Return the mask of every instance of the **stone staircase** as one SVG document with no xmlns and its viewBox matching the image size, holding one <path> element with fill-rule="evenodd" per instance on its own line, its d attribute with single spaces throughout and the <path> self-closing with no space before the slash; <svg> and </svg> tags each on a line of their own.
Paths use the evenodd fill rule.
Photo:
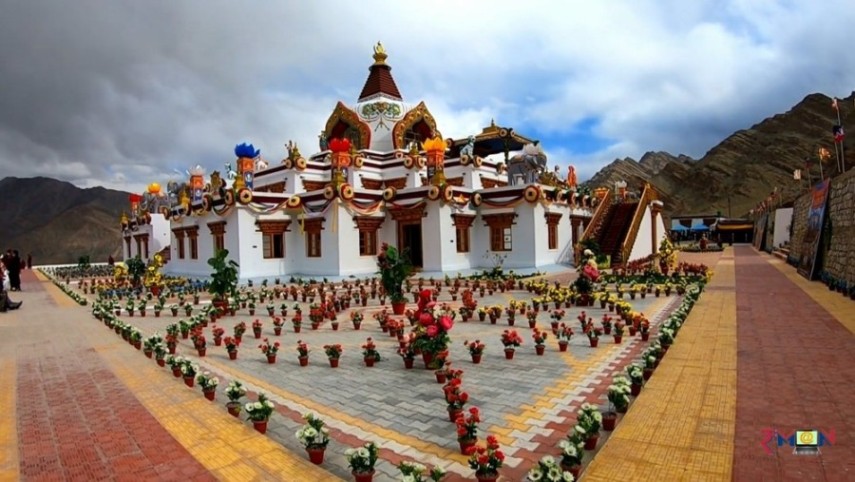
<svg viewBox="0 0 855 482">
<path fill-rule="evenodd" d="M 638 203 L 628 203 L 624 202 L 611 205 L 605 219 L 598 241 L 602 253 L 611 257 L 611 261 L 612 267 L 623 263 L 621 250 L 625 239 L 630 229 Z"/>
</svg>

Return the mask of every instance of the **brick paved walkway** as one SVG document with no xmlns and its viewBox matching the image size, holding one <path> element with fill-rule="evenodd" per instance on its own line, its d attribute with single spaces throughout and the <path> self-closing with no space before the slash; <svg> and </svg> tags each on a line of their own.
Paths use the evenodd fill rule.
<svg viewBox="0 0 855 482">
<path fill-rule="evenodd" d="M 786 266 L 776 269 L 770 257 L 758 254 L 750 247 L 736 247 L 736 260 L 739 364 L 737 417 L 733 480 L 803 480 L 848 481 L 855 480 L 855 380 L 853 365 L 855 354 L 855 337 L 841 322 L 853 327 L 855 304 L 836 293 L 831 293 L 819 283 L 794 283 L 793 278 L 798 277 L 793 268 Z M 769 444 L 772 455 L 767 454 L 761 445 L 763 429 L 774 429 L 787 434 L 799 429 L 813 429 L 836 432 L 836 442 L 831 447 L 822 447 L 818 456 L 795 456 L 790 446 L 777 447 L 775 443 Z M 833 304 L 849 304 L 849 309 L 839 321 L 818 302 Z M 799 285 L 809 286 L 807 294 Z"/>
</svg>

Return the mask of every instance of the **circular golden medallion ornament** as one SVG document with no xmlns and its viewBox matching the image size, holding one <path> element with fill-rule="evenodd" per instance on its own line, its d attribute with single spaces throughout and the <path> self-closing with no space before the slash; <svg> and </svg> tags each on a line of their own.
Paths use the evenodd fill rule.
<svg viewBox="0 0 855 482">
<path fill-rule="evenodd" d="M 238 191 L 237 199 L 240 203 L 246 205 L 252 202 L 252 193 L 249 189 L 243 188 Z"/>
<path fill-rule="evenodd" d="M 427 194 L 428 199 L 432 200 L 436 200 L 439 198 L 440 194 L 440 190 L 438 186 L 431 186 Z"/>
<path fill-rule="evenodd" d="M 527 186 L 524 192 L 524 199 L 530 203 L 537 202 L 540 197 L 540 192 L 538 188 L 534 186 Z"/>
<path fill-rule="evenodd" d="M 383 199 L 386 201 L 391 201 L 395 198 L 396 194 L 396 188 L 392 187 L 387 187 L 383 192 Z"/>
</svg>

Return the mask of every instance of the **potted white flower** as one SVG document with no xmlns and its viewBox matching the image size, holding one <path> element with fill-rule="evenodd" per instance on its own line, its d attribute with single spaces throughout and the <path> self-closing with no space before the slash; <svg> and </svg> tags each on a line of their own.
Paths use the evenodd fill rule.
<svg viewBox="0 0 855 482">
<path fill-rule="evenodd" d="M 348 463 L 356 482 L 372 482 L 375 471 L 374 466 L 377 460 L 379 451 L 378 447 L 372 442 L 368 442 L 364 446 L 357 449 L 351 448 L 346 450 L 345 453 Z"/>
<path fill-rule="evenodd" d="M 329 442 L 329 433 L 323 421 L 319 418 L 315 417 L 311 412 L 303 416 L 307 423 L 296 434 L 297 438 L 305 448 L 312 463 L 319 465 L 323 462 L 325 450 Z"/>
</svg>

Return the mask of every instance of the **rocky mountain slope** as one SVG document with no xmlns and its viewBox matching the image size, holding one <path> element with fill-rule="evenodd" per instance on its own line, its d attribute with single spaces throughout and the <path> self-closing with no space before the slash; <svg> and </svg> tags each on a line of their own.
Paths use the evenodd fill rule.
<svg viewBox="0 0 855 482">
<path fill-rule="evenodd" d="M 805 159 L 813 160 L 812 181 L 819 179 L 817 152 L 822 145 L 834 153 L 831 131 L 836 119 L 831 105 L 832 99 L 822 94 L 810 94 L 787 112 L 770 117 L 751 127 L 734 133 L 709 151 L 697 162 L 686 156 L 674 156 L 665 152 L 647 153 L 638 162 L 630 158 L 616 160 L 597 173 L 587 184 L 591 186 L 613 186 L 616 180 L 627 180 L 629 188 L 640 192 L 644 182 L 649 182 L 661 192 L 668 214 L 711 214 L 720 211 L 726 216 L 729 211 L 734 217 L 743 216 L 775 188 L 783 191 L 785 200 L 791 199 L 807 188 L 807 172 L 803 173 L 804 179 L 801 183 L 793 179 L 794 169 L 804 169 Z M 855 125 L 854 93 L 839 101 L 843 126 Z M 844 144 L 849 157 L 847 165 L 855 166 L 855 155 L 848 137 Z M 834 158 L 824 164 L 825 174 L 836 173 Z"/>
<path fill-rule="evenodd" d="M 23 257 L 32 252 L 34 264 L 76 263 L 80 256 L 88 255 L 93 262 L 104 261 L 111 255 L 119 260 L 121 252 L 121 236 L 119 221 L 122 210 L 128 207 L 128 193 L 99 187 L 87 189 L 81 189 L 69 183 L 44 177 L 28 178 L 8 177 L 0 181 L 0 190 L 3 194 L 4 203 L 0 203 L 0 247 L 18 249 Z"/>
</svg>

